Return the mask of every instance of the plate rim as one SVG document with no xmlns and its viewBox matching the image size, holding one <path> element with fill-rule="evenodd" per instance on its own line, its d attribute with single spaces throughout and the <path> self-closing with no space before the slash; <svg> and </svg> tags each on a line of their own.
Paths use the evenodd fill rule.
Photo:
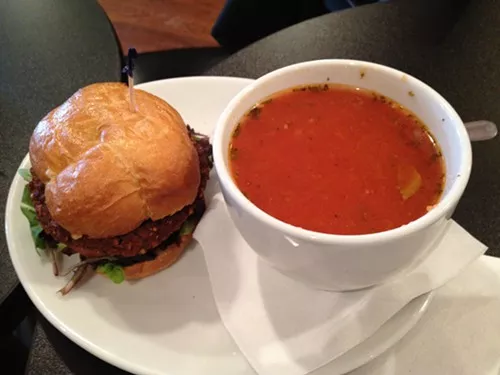
<svg viewBox="0 0 500 375">
<path fill-rule="evenodd" d="M 384 341 L 373 349 L 369 351 L 369 354 L 365 356 L 359 356 L 348 365 L 340 363 L 340 371 L 334 373 L 338 375 L 345 374 L 351 371 L 355 370 L 369 363 L 383 354 L 392 348 L 398 343 L 412 330 L 416 327 L 427 311 L 435 295 L 434 290 L 416 297 L 398 311 L 392 316 L 368 338 L 318 369 L 316 371 L 327 367 L 333 365 L 336 361 L 340 361 L 342 357 L 364 345 L 366 340 L 376 337 L 382 331 L 387 328 L 387 324 L 391 322 L 397 315 L 401 314 L 403 310 L 411 306 L 414 311 L 409 316 L 410 318 L 403 324 L 397 327 L 391 334 L 390 338 Z M 311 374 L 314 375 L 314 370 Z"/>
<path fill-rule="evenodd" d="M 67 324 L 62 321 L 46 306 L 44 302 L 32 288 L 28 281 L 22 266 L 13 254 L 14 241 L 12 237 L 13 226 L 11 222 L 11 213 L 19 202 L 14 202 L 14 194 L 25 181 L 18 175 L 17 170 L 29 165 L 29 153 L 26 154 L 18 167 L 9 187 L 5 209 L 5 221 L 4 228 L 6 236 L 6 243 L 11 261 L 19 281 L 38 311 L 62 334 L 68 338 L 74 343 L 96 357 L 116 367 L 132 373 L 149 374 L 157 373 L 139 363 L 128 362 L 114 353 L 93 343 L 74 331 Z M 371 337 L 383 330 L 385 325 L 405 308 L 421 299 L 421 303 L 415 306 L 408 323 L 399 327 L 390 339 L 377 346 L 378 350 L 370 351 L 370 356 L 364 356 L 354 363 L 354 367 L 350 366 L 344 371 L 351 371 L 366 364 L 392 347 L 404 337 L 418 322 L 427 310 L 435 292 L 430 292 L 417 297 L 395 314 L 374 333 Z M 191 76 L 170 78 L 146 82 L 136 85 L 138 89 L 160 86 L 166 82 L 179 81 L 191 82 L 196 81 L 225 81 L 247 83 L 247 84 L 255 80 L 250 78 L 225 76 Z M 312 372 L 328 367 L 345 355 L 364 343 L 363 342 Z M 254 371 L 248 361 L 240 350 L 240 354 Z"/>
<path fill-rule="evenodd" d="M 210 75 L 206 76 L 192 76 L 180 77 L 168 78 L 151 81 L 138 83 L 133 88 L 142 89 L 149 87 L 155 87 L 165 83 L 166 82 L 184 81 L 188 82 L 195 81 L 221 81 L 221 80 L 234 82 L 239 81 L 249 84 L 251 82 L 256 80 L 252 78 L 239 77 L 233 76 L 219 76 Z"/>
</svg>

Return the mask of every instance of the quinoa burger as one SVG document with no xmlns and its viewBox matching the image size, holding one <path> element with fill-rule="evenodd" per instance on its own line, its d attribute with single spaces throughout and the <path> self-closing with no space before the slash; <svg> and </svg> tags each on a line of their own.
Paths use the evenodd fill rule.
<svg viewBox="0 0 500 375">
<path fill-rule="evenodd" d="M 146 277 L 170 266 L 178 259 L 192 238 L 192 232 L 205 210 L 204 192 L 212 164 L 211 147 L 207 137 L 196 133 L 186 125 L 177 111 L 162 99 L 141 90 L 135 90 L 135 112 L 130 109 L 129 91 L 126 85 L 119 83 L 97 83 L 81 89 L 42 119 L 34 131 L 30 141 L 29 154 L 31 165 L 27 200 L 34 210 L 37 223 L 30 222 L 37 247 L 52 249 L 53 260 L 58 250 L 66 255 L 79 254 L 82 261 L 71 270 L 74 274 L 73 283 L 89 268 L 108 275 L 115 282 Z M 62 292 L 67 292 L 73 285 L 68 285 Z M 33 231 L 34 224 L 40 226 L 38 231 Z"/>
</svg>

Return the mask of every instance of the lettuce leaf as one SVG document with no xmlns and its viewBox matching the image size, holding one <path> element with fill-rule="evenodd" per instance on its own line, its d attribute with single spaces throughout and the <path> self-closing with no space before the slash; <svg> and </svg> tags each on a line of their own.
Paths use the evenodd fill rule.
<svg viewBox="0 0 500 375">
<path fill-rule="evenodd" d="M 196 226 L 196 220 L 192 219 L 187 219 L 183 224 L 180 229 L 180 233 L 179 231 L 180 236 L 188 235 L 194 232 L 194 230 Z"/>
<path fill-rule="evenodd" d="M 64 250 L 67 246 L 66 244 L 62 243 L 58 243 L 55 250 L 59 251 L 59 252 Z"/>
<path fill-rule="evenodd" d="M 29 169 L 25 169 L 23 168 L 18 170 L 18 174 L 27 182 L 30 182 L 32 180 L 32 176 L 30 171 Z"/>
<path fill-rule="evenodd" d="M 120 266 L 113 263 L 108 262 L 97 267 L 97 272 L 101 273 L 105 275 L 112 281 L 116 284 L 119 284 L 124 281 L 125 277 L 124 269 Z"/>
<path fill-rule="evenodd" d="M 29 222 L 31 234 L 36 248 L 44 250 L 47 248 L 47 244 L 45 240 L 42 235 L 43 233 L 43 229 L 37 219 L 36 215 L 36 211 L 33 204 L 28 186 L 29 185 L 25 185 L 24 189 L 20 208 L 22 212 Z"/>
</svg>

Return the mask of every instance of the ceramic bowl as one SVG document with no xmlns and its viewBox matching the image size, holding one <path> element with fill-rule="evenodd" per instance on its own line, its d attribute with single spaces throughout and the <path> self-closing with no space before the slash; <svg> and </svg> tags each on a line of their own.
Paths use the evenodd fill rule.
<svg viewBox="0 0 500 375">
<path fill-rule="evenodd" d="M 426 84 L 408 74 L 389 67 L 367 62 L 348 60 L 319 60 L 292 65 L 272 72 L 256 80 L 232 99 L 218 120 L 213 139 L 214 162 L 225 201 L 232 219 L 247 242 L 261 258 L 283 273 L 316 288 L 338 291 L 354 290 L 383 283 L 397 276 L 425 258 L 433 250 L 433 245 L 443 231 L 463 193 L 470 175 L 472 162 L 470 141 L 463 123 L 458 114 L 442 96 Z M 231 134 L 241 117 L 255 104 L 274 93 L 300 85 L 325 83 L 350 85 L 376 91 L 398 102 L 412 111 L 425 123 L 441 147 L 446 166 L 446 180 L 444 192 L 438 204 L 425 215 L 408 224 L 388 231 L 363 235 L 337 235 L 315 232 L 291 225 L 275 218 L 260 209 L 244 196 L 232 179 L 229 168 L 228 155 Z"/>
</svg>

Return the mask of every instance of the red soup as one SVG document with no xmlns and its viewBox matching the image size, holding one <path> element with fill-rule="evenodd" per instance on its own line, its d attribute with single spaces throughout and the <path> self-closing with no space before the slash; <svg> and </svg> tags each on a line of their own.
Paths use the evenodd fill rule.
<svg viewBox="0 0 500 375">
<path fill-rule="evenodd" d="M 384 231 L 404 225 L 422 216 L 439 200 L 444 184 L 444 164 L 439 147 L 422 122 L 413 114 L 398 104 L 375 92 L 339 85 L 298 87 L 275 95 L 252 108 L 241 120 L 233 132 L 229 152 L 231 173 L 236 184 L 246 197 L 261 209 L 276 218 L 293 225 L 314 231 L 336 234 L 364 234 Z"/>
</svg>

